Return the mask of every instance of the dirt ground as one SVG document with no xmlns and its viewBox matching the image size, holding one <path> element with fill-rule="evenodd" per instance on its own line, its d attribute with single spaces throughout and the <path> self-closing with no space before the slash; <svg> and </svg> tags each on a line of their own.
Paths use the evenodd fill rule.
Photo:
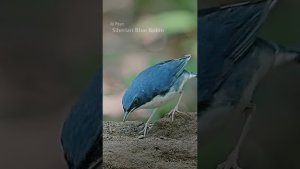
<svg viewBox="0 0 300 169">
<path fill-rule="evenodd" d="M 163 169 L 197 169 L 197 126 L 196 113 L 186 112 L 188 113 L 176 113 L 173 123 L 170 117 L 165 117 L 156 122 L 149 131 L 145 138 L 141 139 L 137 138 L 141 135 L 139 133 L 143 128 L 145 123 L 136 121 L 120 122 L 110 122 L 108 121 L 104 122 L 103 145 L 103 168 L 106 169 Z"/>
</svg>

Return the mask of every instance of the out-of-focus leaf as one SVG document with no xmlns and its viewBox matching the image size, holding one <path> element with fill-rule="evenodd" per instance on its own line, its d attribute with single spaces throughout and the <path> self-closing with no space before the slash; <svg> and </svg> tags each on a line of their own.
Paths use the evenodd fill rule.
<svg viewBox="0 0 300 169">
<path fill-rule="evenodd" d="M 151 18 L 150 22 L 151 22 L 159 27 L 164 29 L 165 33 L 170 34 L 181 33 L 193 31 L 195 28 L 196 30 L 197 22 L 197 16 L 192 14 L 191 12 L 183 11 L 179 10 L 181 11 L 172 11 L 164 12 L 155 16 Z"/>
<path fill-rule="evenodd" d="M 192 11 L 195 10 L 193 11 L 197 11 L 197 1 L 193 0 L 188 0 L 184 1 L 180 0 L 179 1 L 169 0 L 169 3 L 174 4 L 178 5 L 176 6 L 182 9 L 184 9 Z"/>
</svg>

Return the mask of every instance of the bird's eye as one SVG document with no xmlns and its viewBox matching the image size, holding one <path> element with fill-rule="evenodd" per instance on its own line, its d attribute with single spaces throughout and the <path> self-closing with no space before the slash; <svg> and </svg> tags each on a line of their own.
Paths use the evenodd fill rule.
<svg viewBox="0 0 300 169">
<path fill-rule="evenodd" d="M 140 103 L 140 99 L 139 98 L 135 98 L 133 102 L 134 107 L 138 107 Z"/>
<path fill-rule="evenodd" d="M 139 99 L 137 98 L 134 99 L 134 104 L 137 104 L 139 101 Z"/>
</svg>

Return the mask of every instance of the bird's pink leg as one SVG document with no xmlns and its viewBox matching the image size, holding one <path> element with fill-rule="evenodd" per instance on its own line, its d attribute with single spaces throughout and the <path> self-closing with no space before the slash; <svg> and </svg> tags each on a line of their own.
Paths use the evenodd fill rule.
<svg viewBox="0 0 300 169">
<path fill-rule="evenodd" d="M 150 122 L 153 116 L 156 112 L 157 108 L 153 110 L 152 113 L 145 124 L 144 129 L 138 133 L 142 133 L 144 134 L 138 137 L 140 138 L 144 138 L 145 137 L 150 124 Z"/>
<path fill-rule="evenodd" d="M 244 111 L 244 112 L 247 116 L 247 119 L 243 127 L 242 132 L 237 144 L 232 152 L 228 156 L 226 161 L 218 165 L 217 169 L 241 169 L 238 165 L 238 160 L 239 150 L 245 138 L 246 137 L 249 130 L 251 120 L 256 111 L 256 107 L 255 105 L 251 103 Z"/>
<path fill-rule="evenodd" d="M 181 99 L 182 97 L 184 92 L 182 90 L 180 93 L 180 96 L 176 105 L 168 114 L 168 116 L 172 116 L 172 122 L 174 119 L 175 112 L 180 112 L 178 109 L 179 103 L 180 105 Z"/>
</svg>

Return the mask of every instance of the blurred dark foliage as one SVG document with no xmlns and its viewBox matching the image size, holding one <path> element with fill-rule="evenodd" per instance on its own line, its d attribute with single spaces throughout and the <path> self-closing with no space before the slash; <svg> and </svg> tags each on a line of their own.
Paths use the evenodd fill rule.
<svg viewBox="0 0 300 169">
<path fill-rule="evenodd" d="M 97 1 L 82 1 L 36 0 L 24 1 L 20 0 L 10 1 L 7 0 L 0 3 L 0 91 L 0 131 L 1 135 L 0 144 L 0 168 L 11 169 L 30 169 L 34 168 L 43 169 L 62 169 L 66 167 L 60 142 L 60 134 L 62 125 L 64 120 L 69 113 L 72 105 L 77 101 L 81 93 L 88 84 L 101 64 L 100 60 L 101 22 L 101 2 Z"/>
<path fill-rule="evenodd" d="M 295 62 L 281 66 L 271 71 L 258 86 L 254 95 L 254 101 L 257 107 L 257 111 L 251 124 L 251 128 L 245 141 L 242 146 L 239 161 L 240 167 L 246 169 L 279 169 L 284 168 L 295 169 L 299 168 L 298 161 L 298 153 L 300 149 L 299 143 L 300 139 L 299 133 L 300 129 L 299 120 L 300 116 L 299 112 L 300 82 L 300 64 Z M 279 0 L 271 12 L 265 23 L 260 30 L 258 36 L 275 42 L 294 49 L 300 50 L 300 20 L 296 18 L 300 17 L 300 1 L 286 0 Z M 224 161 L 235 145 L 240 134 L 242 126 L 244 122 L 245 118 L 239 118 L 233 123 L 227 124 L 226 128 L 208 144 L 199 151 L 199 168 L 208 169 L 214 169 L 217 165 Z M 225 4 L 229 4 L 233 2 L 241 2 L 238 0 L 199 0 L 197 6 L 201 9 L 216 5 Z"/>
<path fill-rule="evenodd" d="M 80 97 L 76 104 L 72 107 L 71 111 L 68 117 L 65 121 L 62 131 L 61 140 L 64 151 L 65 157 L 70 169 L 85 169 L 97 162 L 102 160 L 102 93 L 102 70 L 98 69 L 96 74 L 92 82 L 89 86 Z"/>
</svg>

